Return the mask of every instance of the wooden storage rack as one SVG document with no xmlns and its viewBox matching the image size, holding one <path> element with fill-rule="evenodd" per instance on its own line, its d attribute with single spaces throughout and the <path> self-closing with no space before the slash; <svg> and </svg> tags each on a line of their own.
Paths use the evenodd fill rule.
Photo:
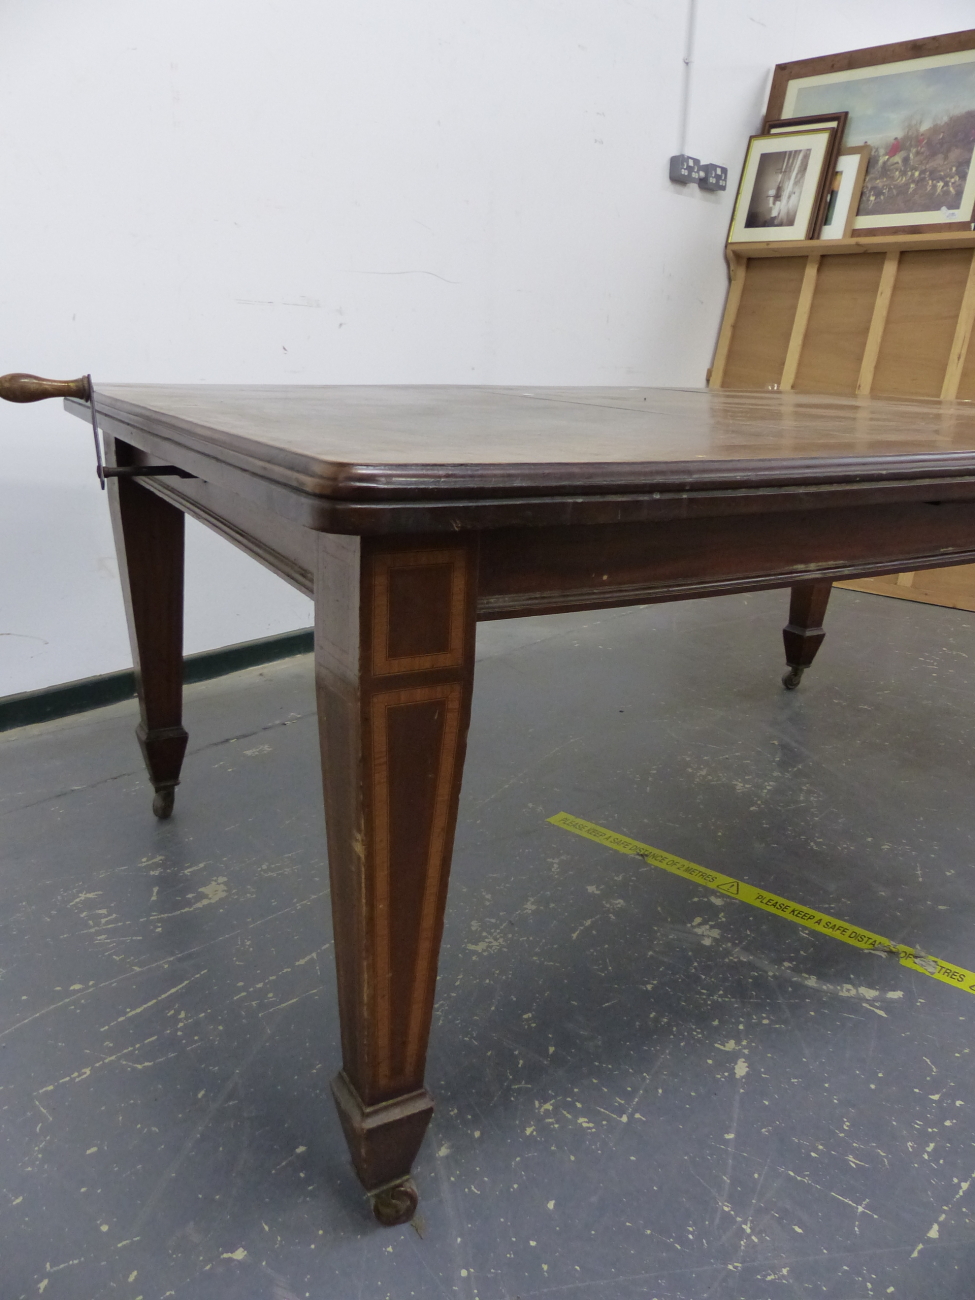
<svg viewBox="0 0 975 1300">
<path fill-rule="evenodd" d="M 975 230 L 948 233 L 877 236 L 830 241 L 729 244 L 730 289 L 709 380 L 711 388 L 895 397 L 922 397 L 975 401 L 975 346 L 971 346 L 975 310 Z M 866 591 L 975 610 L 975 565 L 958 568 L 897 575 L 842 584 Z"/>
</svg>

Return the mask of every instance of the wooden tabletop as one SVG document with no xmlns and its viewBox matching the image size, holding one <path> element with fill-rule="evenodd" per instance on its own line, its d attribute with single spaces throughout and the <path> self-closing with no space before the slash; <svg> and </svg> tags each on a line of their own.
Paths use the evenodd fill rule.
<svg viewBox="0 0 975 1300">
<path fill-rule="evenodd" d="M 203 480 L 314 530 L 345 533 L 443 530 L 634 521 L 718 509 L 725 513 L 823 504 L 839 492 L 849 505 L 892 499 L 975 499 L 975 406 L 962 402 L 674 389 L 441 386 L 187 386 L 97 385 L 94 393 L 104 429 L 132 445 L 150 463 L 175 465 Z M 65 404 L 74 414 L 90 419 L 87 403 L 71 398 Z"/>
<path fill-rule="evenodd" d="M 444 498 L 668 490 L 678 487 L 888 481 L 891 477 L 954 476 L 975 472 L 975 407 L 932 400 L 861 399 L 771 392 L 745 393 L 679 389 L 402 386 L 187 386 L 97 385 L 98 410 L 183 447 L 309 494 L 342 500 Z"/>
</svg>

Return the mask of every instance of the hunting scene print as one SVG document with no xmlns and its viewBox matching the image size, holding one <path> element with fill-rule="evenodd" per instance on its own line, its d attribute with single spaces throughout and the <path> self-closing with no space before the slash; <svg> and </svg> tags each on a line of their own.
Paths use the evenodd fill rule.
<svg viewBox="0 0 975 1300">
<path fill-rule="evenodd" d="M 849 117 L 845 140 L 847 146 L 869 145 L 871 151 L 856 218 L 857 226 L 883 226 L 885 218 L 926 222 L 970 219 L 975 198 L 975 175 L 972 165 L 975 148 L 975 50 L 964 51 L 917 61 L 795 80 L 787 96 L 787 111 L 794 116 L 847 110 Z"/>
<path fill-rule="evenodd" d="M 912 213 L 920 211 L 960 211 L 975 149 L 975 113 L 974 109 L 926 127 L 918 118 L 911 119 L 892 140 L 873 146 L 858 210 L 859 215 Z"/>
</svg>

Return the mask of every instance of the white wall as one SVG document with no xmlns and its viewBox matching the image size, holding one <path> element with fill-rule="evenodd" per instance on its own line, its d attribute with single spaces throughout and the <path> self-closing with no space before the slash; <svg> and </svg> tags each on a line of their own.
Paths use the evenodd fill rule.
<svg viewBox="0 0 975 1300">
<path fill-rule="evenodd" d="M 732 198 L 669 184 L 666 160 L 677 148 L 687 0 L 86 0 L 2 0 L 0 23 L 0 367 L 67 378 L 89 370 L 100 381 L 701 384 L 710 358 L 725 290 L 722 248 Z M 54 404 L 0 408 L 0 696 L 127 666 L 129 657 L 104 499 L 93 476 L 90 432 Z M 774 62 L 971 26 L 971 0 L 699 0 L 688 152 L 739 169 L 747 136 L 759 123 Z M 191 524 L 188 551 L 187 652 L 310 624 L 310 603 L 224 543 Z"/>
</svg>

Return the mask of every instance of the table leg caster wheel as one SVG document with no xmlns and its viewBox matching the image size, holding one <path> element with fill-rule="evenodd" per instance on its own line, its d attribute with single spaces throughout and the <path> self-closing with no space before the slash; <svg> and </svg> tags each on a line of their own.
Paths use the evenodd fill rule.
<svg viewBox="0 0 975 1300">
<path fill-rule="evenodd" d="M 170 788 L 156 792 L 153 801 L 153 812 L 158 819 L 166 819 L 170 817 L 174 809 L 175 795 L 175 789 Z"/>
<path fill-rule="evenodd" d="M 418 1203 L 418 1193 L 411 1179 L 399 1183 L 381 1190 L 371 1196 L 373 1213 L 379 1224 L 385 1227 L 391 1227 L 409 1223 L 414 1216 Z"/>
<path fill-rule="evenodd" d="M 804 671 L 803 667 L 790 667 L 786 673 L 782 678 L 782 683 L 787 690 L 793 690 L 797 688 L 800 683 Z"/>
</svg>

